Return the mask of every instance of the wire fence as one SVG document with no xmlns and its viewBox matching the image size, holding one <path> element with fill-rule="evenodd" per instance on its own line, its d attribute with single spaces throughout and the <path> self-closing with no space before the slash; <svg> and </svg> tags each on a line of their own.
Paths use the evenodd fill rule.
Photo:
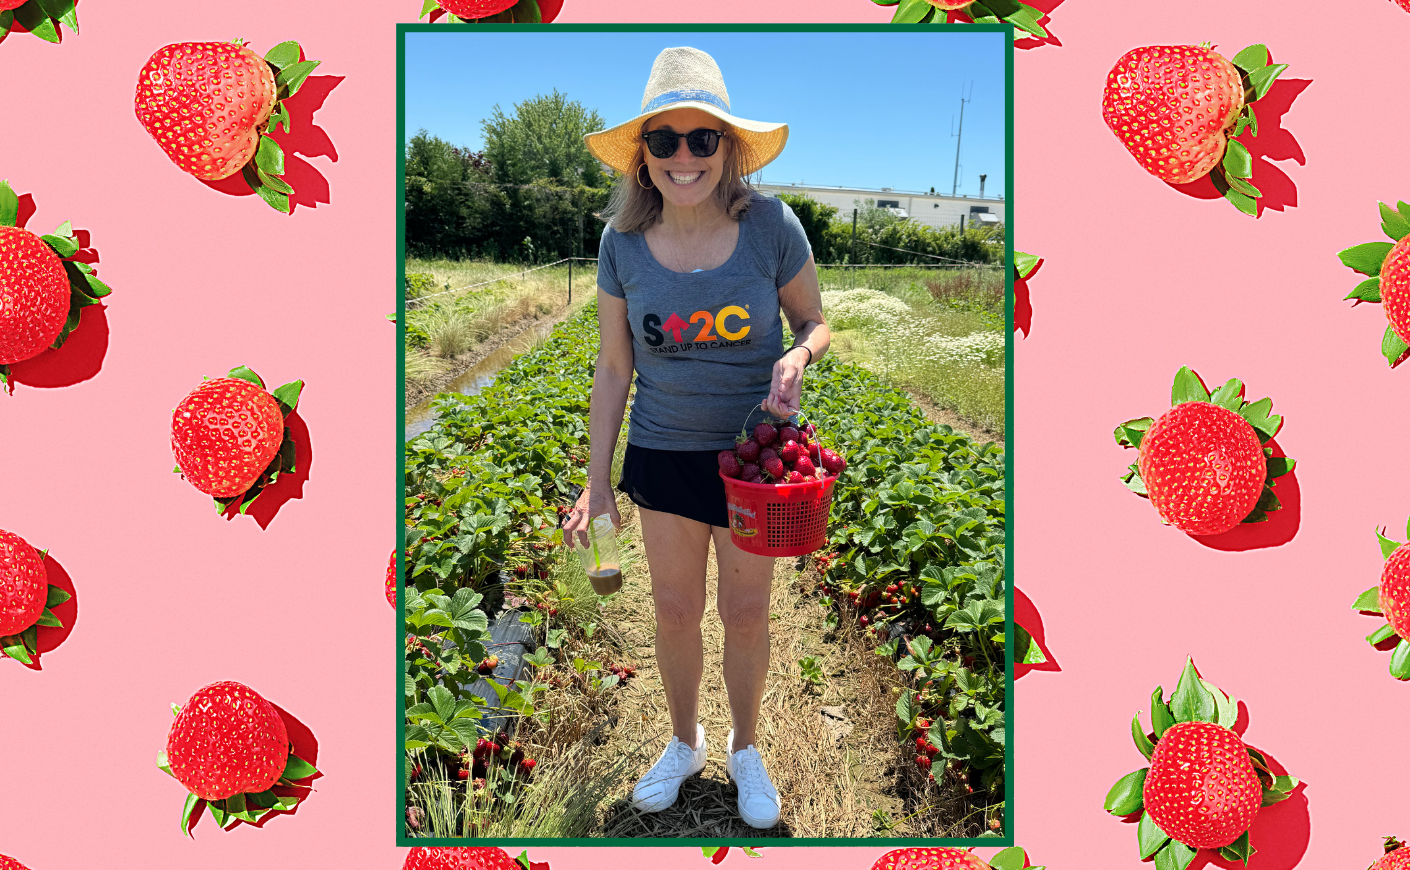
<svg viewBox="0 0 1410 870">
<path fill-rule="evenodd" d="M 521 277 L 531 273 L 558 266 L 564 263 L 569 263 L 568 290 L 568 301 L 571 302 L 572 294 L 572 263 L 576 261 L 581 262 L 597 262 L 598 258 L 584 257 L 566 257 L 550 263 L 499 276 L 495 278 L 430 294 L 404 298 L 408 307 L 413 307 L 430 299 L 463 292 L 495 284 L 505 280 Z"/>
</svg>

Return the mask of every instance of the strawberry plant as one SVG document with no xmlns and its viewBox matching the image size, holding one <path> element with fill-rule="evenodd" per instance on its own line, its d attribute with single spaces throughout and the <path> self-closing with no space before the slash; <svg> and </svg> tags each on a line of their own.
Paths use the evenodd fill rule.
<svg viewBox="0 0 1410 870">
<path fill-rule="evenodd" d="M 1231 379 L 1211 394 L 1193 371 L 1183 366 L 1176 374 L 1172 392 L 1172 409 L 1157 420 L 1146 417 L 1118 424 L 1113 435 L 1120 446 L 1138 448 L 1138 459 L 1122 478 L 1130 490 L 1151 500 L 1163 522 L 1195 536 L 1225 533 L 1243 523 L 1260 523 L 1282 506 L 1273 490 L 1275 479 L 1291 472 L 1296 462 L 1288 457 L 1272 457 L 1272 448 L 1264 446 L 1280 430 L 1283 417 L 1271 413 L 1272 400 L 1267 398 L 1251 403 L 1244 401 L 1244 385 L 1237 379 Z"/>
<path fill-rule="evenodd" d="M 0 529 L 0 654 L 30 665 L 37 651 L 38 627 L 63 627 L 50 608 L 71 599 L 69 593 L 49 583 L 44 562 L 45 552 L 37 551 L 19 536 Z"/>
<path fill-rule="evenodd" d="M 35 357 L 47 349 L 61 347 L 79 324 L 82 309 L 95 304 L 112 291 L 96 275 L 91 264 L 74 259 L 81 249 L 70 222 L 63 223 L 51 234 L 40 236 L 18 227 L 19 199 L 7 181 L 0 180 L 0 295 L 6 302 L 0 309 L 0 386 L 11 392 L 10 365 Z"/>
<path fill-rule="evenodd" d="M 1389 665 L 1391 675 L 1397 679 L 1410 679 L 1410 639 L 1410 547 L 1387 538 L 1379 529 L 1377 535 L 1385 563 L 1379 585 L 1364 591 L 1354 602 L 1353 608 L 1361 612 L 1383 616 L 1386 622 L 1365 638 L 1374 648 L 1395 641 Z"/>
<path fill-rule="evenodd" d="M 1382 353 L 1391 367 L 1396 366 L 1410 351 L 1410 240 L 1410 204 L 1398 202 L 1395 208 L 1379 202 L 1383 231 L 1393 241 L 1364 243 L 1342 250 L 1338 256 L 1344 265 L 1368 277 L 1357 285 L 1345 298 L 1357 304 L 1365 302 L 1382 304 L 1388 323 L 1382 341 Z"/>
<path fill-rule="evenodd" d="M 0 43 L 16 28 L 30 33 L 48 42 L 57 43 L 61 42 L 61 25 L 68 27 L 75 35 L 78 31 L 75 0 L 0 0 Z"/>
<path fill-rule="evenodd" d="M 1144 169 L 1169 184 L 1185 184 L 1210 175 L 1218 191 L 1243 213 L 1256 217 L 1261 192 L 1249 182 L 1253 174 L 1253 158 L 1247 147 L 1236 139 L 1247 130 L 1251 136 L 1258 136 L 1258 121 L 1252 103 L 1264 97 L 1287 64 L 1270 64 L 1269 50 L 1263 44 L 1250 46 L 1237 53 L 1231 61 L 1205 45 L 1146 46 L 1129 51 L 1118 60 L 1107 76 L 1102 102 L 1103 120 Z"/>
<path fill-rule="evenodd" d="M 291 115 L 283 102 L 297 92 L 319 62 L 301 60 L 302 48 L 293 40 L 276 45 L 263 58 L 237 40 L 233 42 L 178 43 L 161 47 L 151 56 L 139 74 L 135 100 L 136 117 L 170 159 L 184 171 L 204 181 L 219 181 L 240 173 L 252 191 L 278 212 L 290 213 L 292 188 L 283 178 L 286 163 L 283 148 L 270 134 L 282 124 L 288 133 Z"/>
<path fill-rule="evenodd" d="M 1185 870 L 1193 861 L 1199 849 L 1215 849 L 1224 860 L 1247 862 L 1255 851 L 1249 841 L 1249 829 L 1259 809 L 1287 799 L 1299 782 L 1294 777 L 1273 774 L 1261 752 L 1244 744 L 1240 735 L 1232 730 L 1238 718 L 1238 702 L 1199 676 L 1192 661 L 1188 659 L 1178 684 L 1168 700 L 1158 686 L 1151 696 L 1152 733 L 1146 732 L 1138 713 L 1131 723 L 1132 739 L 1151 764 L 1120 779 L 1107 795 L 1103 808 L 1117 817 L 1141 813 L 1137 834 L 1142 859 L 1155 858 L 1157 867 Z"/>
</svg>

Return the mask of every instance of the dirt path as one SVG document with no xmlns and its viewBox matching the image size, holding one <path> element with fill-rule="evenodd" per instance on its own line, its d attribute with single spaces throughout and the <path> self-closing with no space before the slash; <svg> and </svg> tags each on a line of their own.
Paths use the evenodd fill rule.
<svg viewBox="0 0 1410 870">
<path fill-rule="evenodd" d="M 991 441 L 1003 445 L 1004 435 L 982 428 L 962 418 L 953 412 L 938 405 L 918 391 L 907 389 L 905 391 L 916 405 L 921 408 L 927 419 L 933 422 L 950 425 L 953 430 L 969 436 L 980 444 Z"/>
<path fill-rule="evenodd" d="M 707 769 L 685 783 L 675 806 L 656 814 L 641 814 L 628 806 L 633 780 L 622 785 L 603 806 L 602 837 L 874 837 L 880 835 L 872 814 L 878 810 L 891 820 L 903 815 L 902 802 L 895 794 L 892 760 L 896 752 L 890 687 L 895 681 L 895 668 L 853 643 L 839 643 L 825 623 L 826 612 L 813 597 L 802 593 L 794 559 L 777 559 L 771 604 L 771 664 L 759 722 L 759 747 L 782 801 L 781 823 L 772 831 L 756 831 L 738 819 L 735 788 L 724 775 L 725 742 L 731 723 L 722 673 L 723 630 L 715 608 L 716 569 L 712 555 L 707 569 L 708 599 L 703 629 L 706 653 L 700 712 L 710 748 Z M 647 568 L 631 504 L 623 505 L 624 543 L 636 556 L 621 594 L 607 614 L 627 644 L 625 655 L 639 670 L 618 701 L 616 726 L 599 751 L 609 757 L 637 754 L 640 773 L 647 771 L 671 737 L 663 686 L 654 659 L 654 619 Z M 801 679 L 798 659 L 814 655 L 827 678 L 817 689 Z"/>
<path fill-rule="evenodd" d="M 437 394 L 475 365 L 499 348 L 517 340 L 526 333 L 544 325 L 555 325 L 569 316 L 577 307 L 564 303 L 550 313 L 537 316 L 527 316 L 508 324 L 498 332 L 451 360 L 451 368 L 444 374 L 420 384 L 408 384 L 404 398 L 405 409 L 410 410 L 428 398 Z"/>
</svg>

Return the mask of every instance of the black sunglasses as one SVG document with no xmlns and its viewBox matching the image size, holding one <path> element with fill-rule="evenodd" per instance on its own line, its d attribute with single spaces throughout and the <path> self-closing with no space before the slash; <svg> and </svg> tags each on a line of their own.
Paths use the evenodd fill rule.
<svg viewBox="0 0 1410 870">
<path fill-rule="evenodd" d="M 697 157 L 706 158 L 715 154 L 720 140 L 724 132 L 705 128 L 701 128 L 685 133 L 679 133 L 669 130 L 654 130 L 642 135 L 651 154 L 659 159 L 671 158 L 678 150 L 678 139 L 684 138 L 690 153 Z"/>
</svg>

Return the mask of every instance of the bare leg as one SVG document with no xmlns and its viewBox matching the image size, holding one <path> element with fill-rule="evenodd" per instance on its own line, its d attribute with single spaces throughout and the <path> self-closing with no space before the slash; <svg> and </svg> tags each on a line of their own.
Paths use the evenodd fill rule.
<svg viewBox="0 0 1410 870">
<path fill-rule="evenodd" d="M 725 630 L 724 649 L 724 677 L 730 704 L 735 746 L 727 748 L 727 752 L 741 750 L 756 741 L 756 728 L 770 659 L 769 620 L 770 593 L 774 564 L 774 558 L 745 553 L 733 544 L 728 528 L 711 527 L 719 575 L 717 600 L 720 617 Z"/>
<path fill-rule="evenodd" d="M 705 576 L 711 526 L 673 514 L 638 509 L 651 578 L 657 628 L 655 649 L 675 736 L 692 749 L 697 748 L 698 697 L 703 671 L 703 642 L 701 628 L 706 599 Z"/>
</svg>

